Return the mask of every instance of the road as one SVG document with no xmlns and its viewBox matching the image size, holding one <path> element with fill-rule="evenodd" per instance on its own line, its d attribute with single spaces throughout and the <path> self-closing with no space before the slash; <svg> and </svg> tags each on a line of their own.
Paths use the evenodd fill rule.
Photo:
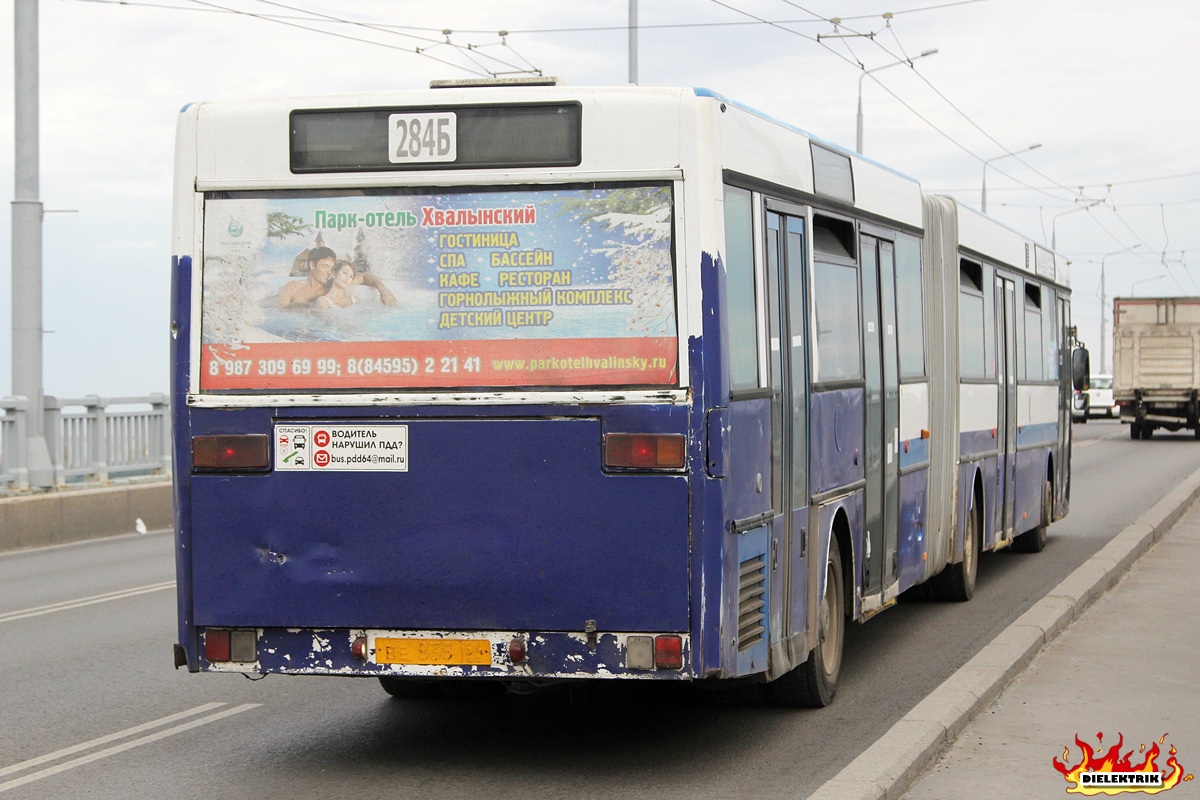
<svg viewBox="0 0 1200 800">
<path fill-rule="evenodd" d="M 1098 422 L 1076 427 L 1072 514 L 1052 527 L 1049 545 L 1041 555 L 998 553 L 981 559 L 976 596 L 968 605 L 907 601 L 849 632 L 841 690 L 833 707 L 817 711 L 789 711 L 740 702 L 719 702 L 681 687 L 640 685 L 487 700 L 390 700 L 373 680 L 273 676 L 258 682 L 234 675 L 191 675 L 171 668 L 175 627 L 172 540 L 162 533 L 0 555 L 0 794 L 6 799 L 70 797 L 109 798 L 188 796 L 279 798 L 374 796 L 425 798 L 484 796 L 495 798 L 611 797 L 664 798 L 804 797 L 837 772 L 1009 623 L 1184 477 L 1200 467 L 1200 445 L 1189 435 L 1158 434 L 1150 442 L 1133 442 L 1118 423 Z"/>
</svg>

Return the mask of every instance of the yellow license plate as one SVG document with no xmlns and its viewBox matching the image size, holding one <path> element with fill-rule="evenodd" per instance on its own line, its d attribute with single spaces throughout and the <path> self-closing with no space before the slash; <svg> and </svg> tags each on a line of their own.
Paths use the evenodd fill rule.
<svg viewBox="0 0 1200 800">
<path fill-rule="evenodd" d="M 375 662 L 382 664 L 430 665 L 492 665 L 491 644 L 488 640 L 468 639 L 416 639 L 376 638 L 375 643 Z"/>
</svg>

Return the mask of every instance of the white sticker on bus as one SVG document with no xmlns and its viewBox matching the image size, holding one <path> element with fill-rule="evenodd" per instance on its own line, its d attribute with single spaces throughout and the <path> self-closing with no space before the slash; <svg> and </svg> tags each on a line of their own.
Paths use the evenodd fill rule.
<svg viewBox="0 0 1200 800">
<path fill-rule="evenodd" d="M 275 471 L 408 471 L 407 425 L 278 425 L 275 429 Z"/>
</svg>

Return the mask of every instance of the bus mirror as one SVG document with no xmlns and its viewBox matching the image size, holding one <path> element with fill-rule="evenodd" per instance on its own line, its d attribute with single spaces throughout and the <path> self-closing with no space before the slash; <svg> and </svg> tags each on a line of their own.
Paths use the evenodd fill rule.
<svg viewBox="0 0 1200 800">
<path fill-rule="evenodd" d="M 1076 391 L 1085 391 L 1089 389 L 1090 363 L 1089 353 L 1087 349 L 1083 348 L 1075 348 L 1072 353 L 1072 380 L 1073 386 Z"/>
</svg>

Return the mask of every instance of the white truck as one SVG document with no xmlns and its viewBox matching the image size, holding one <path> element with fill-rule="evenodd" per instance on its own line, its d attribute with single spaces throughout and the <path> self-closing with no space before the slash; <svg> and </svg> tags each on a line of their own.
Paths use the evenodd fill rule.
<svg viewBox="0 0 1200 800">
<path fill-rule="evenodd" d="M 1113 399 L 1120 407 L 1121 421 L 1130 424 L 1131 439 L 1149 439 L 1155 429 L 1162 428 L 1172 431 L 1191 428 L 1200 439 L 1200 297 L 1170 297 L 1166 298 L 1118 298 L 1114 299 Z"/>
</svg>

